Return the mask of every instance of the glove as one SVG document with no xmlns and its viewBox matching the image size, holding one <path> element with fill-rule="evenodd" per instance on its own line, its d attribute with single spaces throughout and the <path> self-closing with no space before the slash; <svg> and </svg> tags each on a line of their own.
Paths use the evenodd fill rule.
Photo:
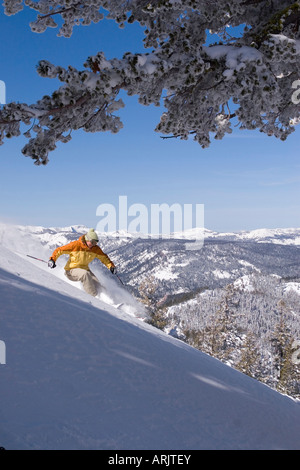
<svg viewBox="0 0 300 470">
<path fill-rule="evenodd" d="M 110 270 L 112 274 L 116 274 L 117 270 L 116 267 L 110 267 Z"/>
<path fill-rule="evenodd" d="M 54 261 L 51 257 L 48 262 L 48 267 L 52 269 L 56 267 L 55 261 Z"/>
</svg>

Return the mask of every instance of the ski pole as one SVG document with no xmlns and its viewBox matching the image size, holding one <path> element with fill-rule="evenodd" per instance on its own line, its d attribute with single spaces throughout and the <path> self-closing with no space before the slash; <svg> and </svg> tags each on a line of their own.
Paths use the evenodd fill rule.
<svg viewBox="0 0 300 470">
<path fill-rule="evenodd" d="M 27 254 L 28 257 L 32 258 L 45 263 L 49 263 L 48 262 L 42 259 L 37 258 L 33 256 Z"/>
<path fill-rule="evenodd" d="M 113 275 L 117 277 L 120 283 L 125 287 L 127 287 L 125 285 L 119 276 L 116 272 L 117 271 L 111 271 Z"/>
<path fill-rule="evenodd" d="M 125 286 L 125 285 L 121 279 L 118 275 L 118 274 L 115 273 L 115 275 L 123 286 Z"/>
</svg>

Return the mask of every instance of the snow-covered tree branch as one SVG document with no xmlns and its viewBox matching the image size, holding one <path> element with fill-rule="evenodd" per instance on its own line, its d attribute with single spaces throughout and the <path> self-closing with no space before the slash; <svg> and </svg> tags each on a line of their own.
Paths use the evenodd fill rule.
<svg viewBox="0 0 300 470">
<path fill-rule="evenodd" d="M 66 142 L 70 140 L 72 130 L 83 129 L 88 132 L 108 131 L 117 132 L 123 127 L 115 113 L 125 104 L 117 97 L 121 89 L 129 95 L 138 95 L 140 103 L 146 105 L 153 103 L 158 107 L 163 102 L 165 109 L 155 130 L 163 135 L 186 139 L 191 135 L 204 148 L 209 146 L 212 136 L 219 140 L 232 131 L 232 123 L 242 129 L 258 129 L 283 140 L 292 132 L 300 117 L 299 100 L 292 99 L 296 82 L 300 77 L 300 2 L 280 0 L 127 0 L 60 1 L 52 0 L 3 0 L 6 15 L 14 15 L 26 6 L 38 12 L 36 20 L 30 24 L 32 31 L 42 33 L 48 28 L 59 28 L 58 35 L 71 37 L 74 26 L 113 18 L 122 28 L 137 21 L 145 31 L 145 54 L 128 52 L 121 58 L 107 60 L 102 52 L 88 58 L 82 71 L 72 67 L 65 69 L 41 59 L 37 69 L 40 76 L 59 79 L 63 84 L 52 96 L 46 96 L 33 105 L 10 103 L 0 108 L 0 144 L 5 137 L 19 136 L 21 123 L 32 127 L 25 134 L 30 140 L 21 152 L 34 159 L 37 164 L 47 164 L 49 151 L 54 150 L 58 141 Z"/>
</svg>

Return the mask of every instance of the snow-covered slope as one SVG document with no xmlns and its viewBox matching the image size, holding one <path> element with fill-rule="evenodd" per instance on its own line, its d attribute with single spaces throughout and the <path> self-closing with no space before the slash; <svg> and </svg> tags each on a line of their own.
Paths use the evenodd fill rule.
<svg viewBox="0 0 300 470">
<path fill-rule="evenodd" d="M 153 449 L 157 450 L 196 449 L 300 449 L 300 404 L 152 327 L 135 316 L 144 314 L 142 308 L 127 298 L 128 314 L 89 296 L 43 264 L 25 257 L 21 247 L 36 248 L 36 241 L 24 235 L 17 245 L 20 254 L 12 252 L 2 238 L 0 265 L 0 339 L 6 345 L 6 364 L 0 364 L 0 445 L 8 449 Z M 123 295 L 115 280 L 107 280 L 112 296 L 118 298 Z"/>
</svg>

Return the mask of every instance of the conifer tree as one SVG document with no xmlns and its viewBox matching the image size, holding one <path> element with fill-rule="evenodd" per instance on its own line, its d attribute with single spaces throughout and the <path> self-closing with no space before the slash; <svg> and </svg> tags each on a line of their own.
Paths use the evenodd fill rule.
<svg viewBox="0 0 300 470">
<path fill-rule="evenodd" d="M 159 303 L 155 297 L 155 294 L 158 288 L 157 281 L 154 276 L 149 276 L 143 280 L 140 284 L 138 289 L 139 295 L 139 300 L 145 305 L 150 316 L 149 323 L 157 328 L 162 329 L 166 326 L 168 322 L 164 315 L 166 313 L 166 309 L 164 306 L 160 306 Z"/>
<path fill-rule="evenodd" d="M 237 293 L 232 284 L 227 286 L 226 286 L 223 297 L 216 312 L 212 319 L 211 324 L 206 328 L 205 335 L 205 339 L 209 344 L 210 354 L 215 357 L 223 361 L 227 361 L 230 357 L 235 348 L 237 339 L 236 334 L 236 326 L 235 322 L 236 318 L 236 309 L 238 305 L 238 299 L 236 296 Z"/>
<path fill-rule="evenodd" d="M 295 341 L 292 336 L 287 343 L 285 348 L 283 361 L 277 388 L 280 391 L 296 398 L 300 398 L 300 369 L 299 364 L 294 362 L 293 357 L 294 346 Z"/>
<path fill-rule="evenodd" d="M 249 332 L 244 339 L 243 343 L 241 347 L 241 354 L 240 359 L 235 366 L 239 370 L 244 373 L 254 378 L 258 379 L 260 367 L 260 354 L 257 339 L 255 335 L 251 332 Z"/>
<path fill-rule="evenodd" d="M 119 132 L 123 125 L 117 113 L 125 104 L 118 95 L 122 89 L 129 95 L 137 95 L 140 103 L 146 105 L 164 106 L 156 131 L 166 138 L 174 137 L 186 140 L 191 136 L 204 148 L 210 145 L 212 136 L 217 140 L 232 132 L 233 126 L 249 130 L 258 129 L 267 135 L 284 140 L 292 133 L 300 119 L 300 49 L 298 43 L 300 36 L 300 1 L 286 0 L 127 0 L 97 0 L 91 1 L 69 0 L 3 0 L 5 15 L 14 15 L 25 7 L 37 11 L 37 18 L 29 24 L 33 32 L 42 33 L 49 28 L 59 28 L 58 35 L 70 38 L 75 26 L 113 20 L 121 27 L 130 28 L 132 23 L 138 23 L 144 31 L 144 52 L 129 51 L 120 58 L 107 59 L 102 50 L 87 58 L 81 71 L 72 66 L 65 68 L 41 59 L 36 69 L 41 77 L 57 78 L 63 85 L 50 95 L 46 95 L 34 104 L 21 103 L 22 95 L 17 102 L 5 104 L 0 111 L 0 141 L 23 134 L 29 139 L 22 150 L 23 154 L 32 158 L 37 165 L 47 164 L 49 152 L 54 150 L 58 142 L 69 143 L 72 130 L 82 129 L 87 132 Z"/>
<path fill-rule="evenodd" d="M 274 360 L 277 383 L 277 389 L 281 392 L 289 394 L 291 392 L 296 388 L 300 378 L 298 368 L 293 361 L 293 346 L 295 339 L 291 335 L 290 330 L 287 325 L 286 320 L 287 306 L 285 300 L 280 300 L 278 303 L 278 308 L 280 316 L 279 322 L 276 326 L 273 336 L 271 340 L 274 352 Z"/>
</svg>

